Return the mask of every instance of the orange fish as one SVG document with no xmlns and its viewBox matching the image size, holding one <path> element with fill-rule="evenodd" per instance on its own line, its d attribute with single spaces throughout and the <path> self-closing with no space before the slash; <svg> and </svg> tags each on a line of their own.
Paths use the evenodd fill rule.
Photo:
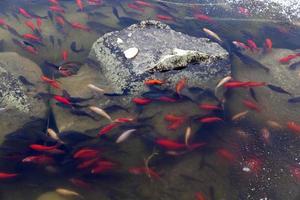
<svg viewBox="0 0 300 200">
<path fill-rule="evenodd" d="M 69 51 L 65 50 L 61 53 L 63 54 L 61 55 L 63 60 L 66 61 L 68 60 L 68 52 Z"/>
<path fill-rule="evenodd" d="M 222 148 L 218 150 L 217 153 L 219 156 L 229 161 L 234 161 L 236 158 L 236 156 L 232 153 L 226 149 Z"/>
<path fill-rule="evenodd" d="M 25 25 L 31 29 L 33 32 L 35 30 L 35 26 L 32 21 L 27 21 L 26 20 Z"/>
<path fill-rule="evenodd" d="M 248 46 L 250 47 L 251 51 L 259 51 L 259 50 L 256 44 L 253 40 L 249 39 L 247 41 Z"/>
<path fill-rule="evenodd" d="M 203 193 L 201 192 L 196 192 L 195 194 L 196 200 L 206 200 L 206 199 Z"/>
<path fill-rule="evenodd" d="M 261 110 L 255 102 L 248 100 L 244 99 L 243 102 L 244 106 L 252 110 L 256 110 L 254 111 L 260 112 Z"/>
<path fill-rule="evenodd" d="M 147 85 L 161 85 L 165 83 L 165 81 L 154 79 L 149 79 L 151 80 L 146 80 L 144 83 Z"/>
<path fill-rule="evenodd" d="M 151 168 L 143 167 L 132 167 L 128 169 L 129 173 L 136 175 L 145 174 L 151 177 L 152 178 L 159 179 L 161 178 L 159 174 L 152 169 Z"/>
<path fill-rule="evenodd" d="M 287 56 L 286 56 L 280 59 L 279 62 L 283 64 L 287 63 L 296 58 L 300 55 L 296 54 L 292 54 Z"/>
<path fill-rule="evenodd" d="M 137 104 L 140 105 L 146 105 L 152 102 L 152 100 L 147 98 L 133 98 L 132 101 Z"/>
<path fill-rule="evenodd" d="M 83 11 L 83 4 L 81 0 L 76 0 L 76 3 L 80 10 Z"/>
<path fill-rule="evenodd" d="M 180 93 L 184 88 L 185 87 L 187 82 L 186 78 L 182 78 L 181 81 L 180 79 L 176 85 L 176 90 L 177 94 L 181 94 Z"/>
<path fill-rule="evenodd" d="M 198 120 L 202 123 L 211 123 L 223 121 L 223 119 L 218 117 L 205 117 Z"/>
<path fill-rule="evenodd" d="M 300 134 L 300 125 L 294 122 L 290 121 L 291 122 L 287 122 L 287 125 L 288 129 L 289 129 L 293 132 L 297 134 Z"/>
<path fill-rule="evenodd" d="M 199 105 L 200 109 L 212 111 L 213 110 L 222 110 L 222 108 L 218 106 L 211 104 L 206 104 L 204 103 Z"/>
<path fill-rule="evenodd" d="M 60 86 L 58 82 L 45 76 L 41 76 L 41 80 L 49 84 L 54 88 L 60 89 Z"/>
<path fill-rule="evenodd" d="M 272 45 L 273 47 L 272 40 L 269 38 L 268 37 L 265 41 L 264 46 L 265 48 L 269 53 L 272 49 Z"/>
<path fill-rule="evenodd" d="M 72 105 L 72 104 L 69 99 L 66 98 L 62 96 L 54 95 L 54 97 L 53 98 L 57 101 L 63 104 L 68 105 Z"/>
</svg>

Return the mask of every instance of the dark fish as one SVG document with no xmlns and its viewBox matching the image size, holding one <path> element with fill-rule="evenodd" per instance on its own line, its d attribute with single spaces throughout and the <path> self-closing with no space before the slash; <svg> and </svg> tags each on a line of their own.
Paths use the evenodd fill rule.
<svg viewBox="0 0 300 200">
<path fill-rule="evenodd" d="M 115 17 L 118 19 L 120 18 L 118 11 L 116 7 L 112 7 L 112 11 Z"/>
<path fill-rule="evenodd" d="M 4 51 L 4 43 L 5 43 L 3 38 L 2 40 L 1 38 L 0 43 L 0 52 Z"/>
<path fill-rule="evenodd" d="M 60 66 L 52 63 L 46 60 L 44 61 L 44 65 L 46 65 L 47 67 L 56 68 L 54 69 L 59 70 Z"/>
<path fill-rule="evenodd" d="M 20 41 L 14 38 L 12 38 L 13 43 L 18 46 L 22 48 L 24 48 L 24 44 Z"/>
<path fill-rule="evenodd" d="M 172 98 L 174 96 L 169 96 L 171 95 L 163 91 L 149 91 L 144 93 L 141 95 L 141 96 L 145 98 L 153 99 L 157 99 L 161 97 L 168 97 Z"/>
<path fill-rule="evenodd" d="M 257 96 L 255 90 L 252 88 L 249 89 L 250 95 L 256 102 L 258 102 Z"/>
<path fill-rule="evenodd" d="M 57 44 L 59 45 L 60 48 L 62 45 L 62 41 L 59 37 L 57 40 Z"/>
<path fill-rule="evenodd" d="M 110 17 L 100 12 L 89 12 L 88 15 L 90 16 L 94 16 L 102 18 L 108 18 Z"/>
<path fill-rule="evenodd" d="M 128 112 L 130 111 L 128 109 L 118 105 L 110 105 L 112 106 L 108 106 L 104 108 L 105 111 L 109 113 L 115 112 L 121 110 Z"/>
<path fill-rule="evenodd" d="M 54 37 L 55 36 L 51 35 L 50 34 L 49 39 L 52 45 L 52 47 L 54 47 L 55 41 Z"/>
<path fill-rule="evenodd" d="M 118 96 L 125 96 L 129 94 L 129 90 L 127 89 L 126 89 L 121 93 L 104 93 L 103 95 L 111 97 Z"/>
<path fill-rule="evenodd" d="M 82 10 L 80 9 L 75 10 L 78 12 L 89 12 L 94 11 L 99 9 L 99 7 L 103 6 L 101 5 L 89 5 L 85 6 Z"/>
<path fill-rule="evenodd" d="M 90 118 L 96 121 L 98 120 L 91 114 L 86 111 L 78 109 L 71 109 L 71 111 L 70 112 L 75 115 L 80 116 L 85 116 Z"/>
<path fill-rule="evenodd" d="M 194 93 L 200 93 L 204 92 L 204 89 L 199 87 L 189 87 L 188 90 L 189 92 Z"/>
<path fill-rule="evenodd" d="M 53 98 L 54 95 L 53 94 L 40 92 L 41 93 L 38 93 L 33 97 L 37 98 L 41 98 L 48 101 L 49 100 L 52 98 Z"/>
<path fill-rule="evenodd" d="M 115 30 L 115 28 L 113 27 L 108 26 L 104 24 L 94 21 L 88 21 L 86 24 L 90 27 L 92 27 L 92 30 L 98 33 L 104 33 L 109 32 Z"/>
<path fill-rule="evenodd" d="M 49 17 L 47 16 L 40 16 L 36 14 L 31 11 L 27 10 L 28 13 L 34 18 L 39 18 L 46 19 Z"/>
<path fill-rule="evenodd" d="M 100 69 L 100 64 L 96 61 L 90 58 L 86 58 L 85 61 L 86 64 L 91 67 L 95 69 Z"/>
<path fill-rule="evenodd" d="M 85 98 L 77 97 L 73 97 L 65 90 L 63 90 L 63 97 L 67 98 L 72 103 L 79 103 L 91 100 L 92 98 L 93 100 L 93 97 Z"/>
<path fill-rule="evenodd" d="M 73 131 L 69 131 L 65 132 L 61 132 L 59 135 L 60 139 L 62 140 L 66 143 L 81 143 L 86 141 L 89 140 L 93 139 L 93 137 L 89 136 L 79 132 Z"/>
<path fill-rule="evenodd" d="M 300 96 L 298 97 L 296 97 L 288 99 L 288 102 L 291 103 L 300 103 Z"/>
<path fill-rule="evenodd" d="M 12 15 L 19 23 L 20 21 L 20 19 L 18 15 L 17 14 L 13 12 Z"/>
<path fill-rule="evenodd" d="M 71 50 L 76 53 L 79 53 L 85 50 L 83 46 L 82 45 L 80 49 L 77 49 L 76 47 L 76 43 L 77 42 L 73 41 L 70 46 Z"/>
<path fill-rule="evenodd" d="M 271 71 L 270 70 L 270 69 L 259 62 L 255 60 L 249 56 L 243 54 L 238 51 L 233 52 L 240 58 L 242 62 L 248 65 L 252 65 L 250 66 L 261 68 L 267 72 Z"/>
<path fill-rule="evenodd" d="M 19 76 L 18 78 L 24 85 L 28 85 L 33 86 L 36 84 L 34 84 L 29 81 L 23 76 Z"/>
<path fill-rule="evenodd" d="M 49 9 L 48 14 L 48 16 L 51 21 L 53 22 L 53 14 Z"/>
<path fill-rule="evenodd" d="M 269 84 L 268 83 L 267 87 L 272 90 L 279 93 L 291 95 L 289 96 L 293 95 L 292 94 L 278 86 L 273 85 Z"/>
<path fill-rule="evenodd" d="M 300 61 L 298 62 L 296 62 L 290 65 L 289 68 L 290 70 L 294 70 L 299 67 L 300 67 Z"/>
<path fill-rule="evenodd" d="M 13 35 L 21 38 L 22 37 L 17 31 L 17 30 L 12 27 L 8 25 L 7 26 L 7 30 Z"/>
</svg>

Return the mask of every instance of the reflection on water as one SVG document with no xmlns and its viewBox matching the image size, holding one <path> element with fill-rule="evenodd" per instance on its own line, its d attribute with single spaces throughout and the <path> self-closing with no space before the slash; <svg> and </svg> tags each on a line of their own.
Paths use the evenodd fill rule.
<svg viewBox="0 0 300 200">
<path fill-rule="evenodd" d="M 222 200 L 268 199 L 276 200 L 300 198 L 299 182 L 300 178 L 299 155 L 300 151 L 299 88 L 299 63 L 300 28 L 281 18 L 262 16 L 241 5 L 230 5 L 223 2 L 187 1 L 166 2 L 162 1 L 69 0 L 29 1 L 14 0 L 1 2 L 0 35 L 1 67 L 15 65 L 24 67 L 1 72 L 0 78 L 9 74 L 18 77 L 19 82 L 26 86 L 26 94 L 19 93 L 8 100 L 0 100 L 1 133 L 0 196 L 2 200 L 33 199 L 125 199 L 197 199 Z M 171 88 L 165 87 L 165 80 L 148 81 L 147 91 L 133 99 L 129 106 L 119 102 L 128 94 L 117 94 L 112 91 L 103 93 L 100 86 L 106 89 L 106 82 L 94 82 L 104 80 L 103 73 L 94 73 L 101 68 L 97 62 L 88 57 L 92 44 L 105 33 L 121 29 L 145 19 L 156 19 L 168 24 L 175 30 L 197 37 L 209 37 L 212 41 L 217 42 L 230 53 L 232 79 L 226 77 L 216 89 L 200 85 L 196 87 L 189 87 L 189 77 L 184 78 Z M 13 113 L 13 98 L 33 93 L 35 100 L 27 99 L 23 101 L 34 101 L 35 108 L 31 108 L 30 112 L 41 111 L 36 120 L 18 119 L 24 115 Z M 17 84 L 0 83 L 1 97 L 17 89 Z M 15 52 L 33 61 L 29 61 L 3 52 Z M 110 102 L 104 109 L 95 107 L 100 101 Z M 12 84 L 9 91 L 2 91 L 2 87 Z M 38 65 L 42 72 L 31 69 Z"/>
</svg>

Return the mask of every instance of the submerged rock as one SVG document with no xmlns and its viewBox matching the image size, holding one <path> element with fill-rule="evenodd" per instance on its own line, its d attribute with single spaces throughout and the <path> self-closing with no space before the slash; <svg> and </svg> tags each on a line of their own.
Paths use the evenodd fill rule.
<svg viewBox="0 0 300 200">
<path fill-rule="evenodd" d="M 34 98 L 37 92 L 45 92 L 46 88 L 39 80 L 42 73 L 38 66 L 31 61 L 15 53 L 6 52 L 0 54 L 0 94 L 1 96 L 0 107 L 5 109 L 1 110 L 0 119 L 0 124 L 1 130 L 0 141 L 2 137 L 21 128 L 28 123 L 34 123 L 35 120 L 40 123 L 40 119 L 44 119 L 46 116 L 47 108 L 45 102 L 41 99 Z"/>
<path fill-rule="evenodd" d="M 162 79 L 167 80 L 167 85 L 173 88 L 177 81 L 184 77 L 188 78 L 189 86 L 196 86 L 203 85 L 208 87 L 213 85 L 221 78 L 230 74 L 228 53 L 219 45 L 206 38 L 196 38 L 173 30 L 167 25 L 157 21 L 143 21 L 139 24 L 133 25 L 121 31 L 112 32 L 106 34 L 95 42 L 90 53 L 90 58 L 97 60 L 101 66 L 102 73 L 108 81 L 109 85 L 113 88 L 114 92 L 120 93 L 127 91 L 133 95 L 137 95 L 146 89 L 143 82 L 148 79 Z M 129 48 L 138 48 L 138 54 L 133 58 L 128 60 L 124 54 Z M 122 43 L 118 42 L 121 38 Z"/>
</svg>

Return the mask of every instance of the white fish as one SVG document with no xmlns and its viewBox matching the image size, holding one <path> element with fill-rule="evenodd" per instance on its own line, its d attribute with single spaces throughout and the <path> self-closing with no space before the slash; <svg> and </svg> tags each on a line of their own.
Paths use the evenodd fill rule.
<svg viewBox="0 0 300 200">
<path fill-rule="evenodd" d="M 63 196 L 68 197 L 79 197 L 83 198 L 80 194 L 74 191 L 62 188 L 59 188 L 55 190 L 57 193 Z"/>
<path fill-rule="evenodd" d="M 104 93 L 105 91 L 105 90 L 98 87 L 92 84 L 88 84 L 88 88 L 92 90 L 100 93 Z"/>
<path fill-rule="evenodd" d="M 268 126 L 274 129 L 283 129 L 282 125 L 281 125 L 277 122 L 275 121 L 269 120 L 266 122 Z"/>
<path fill-rule="evenodd" d="M 116 143 L 120 143 L 126 141 L 124 140 L 128 139 L 131 134 L 137 130 L 135 129 L 131 129 L 126 131 L 125 131 L 117 138 Z"/>
<path fill-rule="evenodd" d="M 245 111 L 238 113 L 232 117 L 232 121 L 236 121 L 239 120 L 248 114 L 249 111 Z"/>
<path fill-rule="evenodd" d="M 94 106 L 90 106 L 89 109 L 94 112 L 106 118 L 111 121 L 112 121 L 112 119 L 108 113 L 107 113 L 102 109 Z"/>
<path fill-rule="evenodd" d="M 61 143 L 65 143 L 58 137 L 58 134 L 52 129 L 48 128 L 47 131 L 47 133 L 52 139 Z"/>
<path fill-rule="evenodd" d="M 233 78 L 231 76 L 227 76 L 225 77 L 221 80 L 219 82 L 215 88 L 215 90 L 214 90 L 216 97 L 217 95 L 218 89 L 227 82 L 231 80 Z"/>
<path fill-rule="evenodd" d="M 185 142 L 186 146 L 189 146 L 189 141 L 191 136 L 192 130 L 191 132 L 191 127 L 190 126 L 186 128 L 185 137 Z"/>
<path fill-rule="evenodd" d="M 138 53 L 139 52 L 138 48 L 134 47 L 132 48 L 130 48 L 125 51 L 124 50 L 124 54 L 127 59 L 131 59 L 135 57 Z"/>
<path fill-rule="evenodd" d="M 222 42 L 221 38 L 215 33 L 212 31 L 206 28 L 203 28 L 203 31 L 210 36 L 214 38 L 220 42 Z"/>
</svg>

